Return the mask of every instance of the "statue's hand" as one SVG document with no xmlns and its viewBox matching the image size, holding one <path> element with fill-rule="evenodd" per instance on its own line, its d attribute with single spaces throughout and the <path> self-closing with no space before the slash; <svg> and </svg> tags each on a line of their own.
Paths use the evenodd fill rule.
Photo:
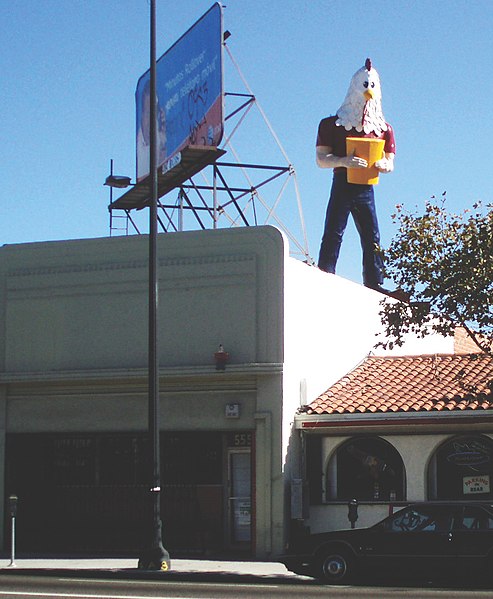
<svg viewBox="0 0 493 599">
<path fill-rule="evenodd" d="M 354 168 L 359 169 L 368 167 L 368 163 L 365 159 L 358 157 L 353 154 L 353 155 L 342 157 L 340 166 L 348 168 Z"/>
<path fill-rule="evenodd" d="M 386 157 L 385 157 L 375 162 L 375 166 L 379 172 L 384 173 L 388 173 L 392 172 L 394 167 L 393 162 L 393 161 Z"/>
</svg>

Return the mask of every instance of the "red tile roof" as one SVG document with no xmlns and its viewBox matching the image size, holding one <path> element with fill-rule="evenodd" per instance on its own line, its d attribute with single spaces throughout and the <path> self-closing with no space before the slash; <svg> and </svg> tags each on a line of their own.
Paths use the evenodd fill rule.
<svg viewBox="0 0 493 599">
<path fill-rule="evenodd" d="M 303 407 L 299 411 L 308 414 L 338 414 L 384 412 L 420 412 L 478 410 L 491 410 L 493 416 L 493 358 L 485 354 L 450 354 L 395 357 L 368 357 L 362 363 L 332 386 L 309 405 Z"/>
</svg>

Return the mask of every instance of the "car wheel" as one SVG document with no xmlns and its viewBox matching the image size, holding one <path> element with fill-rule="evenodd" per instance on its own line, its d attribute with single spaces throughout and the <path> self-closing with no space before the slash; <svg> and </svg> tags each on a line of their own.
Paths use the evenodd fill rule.
<svg viewBox="0 0 493 599">
<path fill-rule="evenodd" d="M 332 549 L 327 549 L 320 555 L 318 573 L 318 577 L 327 583 L 336 584 L 347 583 L 354 578 L 354 559 L 347 550 L 343 549 L 334 548 Z"/>
</svg>

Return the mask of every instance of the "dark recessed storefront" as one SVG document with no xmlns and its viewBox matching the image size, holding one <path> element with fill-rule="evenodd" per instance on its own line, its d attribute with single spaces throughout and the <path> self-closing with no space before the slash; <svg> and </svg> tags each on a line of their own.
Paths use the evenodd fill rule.
<svg viewBox="0 0 493 599">
<path fill-rule="evenodd" d="M 146 436 L 141 434 L 7 434 L 6 451 L 6 495 L 15 494 L 19 496 L 19 507 L 16 523 L 18 552 L 23 553 L 77 553 L 138 554 L 145 542 L 144 527 L 150 494 L 148 488 L 150 458 Z M 251 433 L 187 432 L 162 433 L 161 440 L 163 542 L 172 555 L 217 555 L 226 550 L 236 549 L 248 554 L 252 551 Z"/>
</svg>

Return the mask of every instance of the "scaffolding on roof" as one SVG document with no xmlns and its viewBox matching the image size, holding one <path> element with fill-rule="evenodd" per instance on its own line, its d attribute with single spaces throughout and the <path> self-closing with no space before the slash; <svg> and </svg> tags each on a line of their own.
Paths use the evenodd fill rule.
<svg viewBox="0 0 493 599">
<path fill-rule="evenodd" d="M 226 107 L 225 133 L 220 147 L 190 145 L 184 148 L 174 162 L 160 169 L 158 175 L 158 221 L 160 230 L 165 233 L 200 229 L 273 224 L 283 231 L 289 241 L 291 254 L 313 265 L 309 252 L 301 201 L 295 170 L 271 124 L 252 91 L 227 45 L 222 43 L 245 91 L 240 93 L 224 92 L 224 103 Z M 113 189 L 110 190 L 110 235 L 128 235 L 132 232 L 141 233 L 137 213 L 149 205 L 150 191 L 150 176 L 132 186 L 122 195 L 113 201 Z M 255 107 L 260 121 L 270 134 L 270 141 L 274 143 L 285 164 L 275 165 L 251 161 L 243 162 L 232 140 L 238 141 L 241 132 L 248 134 L 245 123 Z M 264 137 L 258 138 L 257 148 L 268 144 L 264 129 Z M 222 160 L 228 152 L 233 160 Z"/>
</svg>

